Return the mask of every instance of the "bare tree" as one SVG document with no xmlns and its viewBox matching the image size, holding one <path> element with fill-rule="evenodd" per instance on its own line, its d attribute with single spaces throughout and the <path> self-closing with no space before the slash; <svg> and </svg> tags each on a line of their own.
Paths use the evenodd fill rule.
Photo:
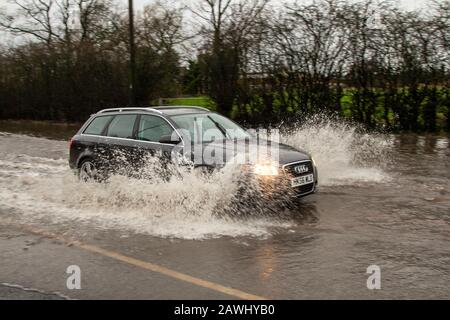
<svg viewBox="0 0 450 320">
<path fill-rule="evenodd" d="M 157 51 L 166 51 L 174 50 L 175 47 L 185 42 L 188 37 L 184 32 L 183 27 L 183 8 L 173 8 L 159 1 L 144 8 L 142 16 L 138 18 L 137 25 L 138 37 L 141 42 L 147 46 L 154 48 Z"/>
<path fill-rule="evenodd" d="M 55 6 L 55 0 L 9 0 L 10 4 L 16 8 L 16 12 L 13 14 L 4 14 L 0 16 L 0 27 L 1 27 L 15 34 L 22 35 L 27 35 L 44 42 L 49 46 L 51 45 L 53 40 L 60 38 L 56 31 L 56 22 L 52 13 Z"/>
<path fill-rule="evenodd" d="M 343 13 L 340 7 L 340 1 L 332 0 L 326 0 L 307 5 L 298 3 L 286 6 L 287 13 L 285 19 L 274 21 L 272 29 L 272 40 L 279 53 L 277 62 L 282 64 L 285 71 L 284 81 L 289 101 L 287 103 L 297 106 L 301 112 L 307 112 L 329 108 L 334 109 L 340 109 L 339 103 L 340 97 L 334 95 L 330 88 L 332 82 L 339 87 L 343 70 L 346 65 L 346 40 L 348 36 L 342 22 Z M 340 96 L 340 90 L 334 91 Z M 285 96 L 280 91 L 280 97 Z"/>
<path fill-rule="evenodd" d="M 238 92 L 238 85 L 243 59 L 243 53 L 247 47 L 249 36 L 255 28 L 261 14 L 269 1 L 265 0 L 237 1 L 238 0 L 201 0 L 191 10 L 199 21 L 198 30 L 204 40 L 202 50 L 201 60 L 204 73 L 208 81 L 208 89 L 209 93 L 216 103 L 218 110 L 226 114 L 230 113 L 232 109 L 234 101 Z"/>
<path fill-rule="evenodd" d="M 345 0 L 285 1 L 253 0 L 191 0 L 190 14 L 185 15 L 186 3 L 158 0 L 136 16 L 136 103 L 147 104 L 158 97 L 178 95 L 182 92 L 208 94 L 216 104 L 218 111 L 254 125 L 261 124 L 267 125 L 299 119 L 298 114 L 316 112 L 335 112 L 363 123 L 369 127 L 386 126 L 397 130 L 434 131 L 444 126 L 450 130 L 449 48 L 450 0 L 431 0 L 427 10 L 409 11 L 395 7 L 392 1 L 374 0 L 353 1 Z M 128 102 L 128 60 L 124 58 L 129 50 L 128 21 L 126 11 L 117 0 L 8 0 L 8 10 L 0 10 L 0 28 L 16 41 L 0 43 L 0 116 L 75 121 L 83 119 L 101 106 L 122 105 Z M 190 58 L 189 66 L 183 65 L 183 54 Z"/>
</svg>

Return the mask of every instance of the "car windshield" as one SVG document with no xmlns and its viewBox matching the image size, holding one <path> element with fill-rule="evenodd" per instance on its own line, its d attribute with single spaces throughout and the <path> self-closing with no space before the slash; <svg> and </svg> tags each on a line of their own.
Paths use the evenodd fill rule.
<svg viewBox="0 0 450 320">
<path fill-rule="evenodd" d="M 174 122 L 178 125 L 180 129 L 184 130 L 186 134 L 188 133 L 192 141 L 199 142 L 207 142 L 216 140 L 233 139 L 242 139 L 249 138 L 250 134 L 234 122 L 222 116 L 215 113 L 207 113 L 205 114 L 194 114 L 176 115 L 171 117 Z"/>
</svg>

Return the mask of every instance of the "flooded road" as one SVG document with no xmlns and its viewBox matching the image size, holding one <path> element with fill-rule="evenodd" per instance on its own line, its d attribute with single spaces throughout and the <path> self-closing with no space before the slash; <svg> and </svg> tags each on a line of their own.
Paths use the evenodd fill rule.
<svg viewBox="0 0 450 320">
<path fill-rule="evenodd" d="M 227 196 L 233 192 L 233 185 L 226 173 L 205 182 L 189 176 L 180 181 L 159 184 L 117 176 L 107 185 L 79 183 L 67 166 L 67 141 L 56 139 L 55 129 L 50 136 L 37 127 L 21 132 L 2 125 L 0 132 L 0 297 L 23 297 L 34 294 L 41 298 L 193 298 L 235 298 L 244 296 L 229 294 L 221 286 L 238 290 L 256 296 L 275 299 L 450 298 L 450 142 L 446 137 L 408 135 L 382 136 L 358 133 L 353 127 L 323 122 L 305 125 L 285 135 L 282 139 L 292 145 L 304 148 L 312 153 L 318 166 L 320 190 L 317 194 L 304 198 L 296 209 L 278 215 L 261 213 L 247 217 L 214 215 L 214 208 L 227 205 Z M 83 290 L 67 290 L 65 271 L 68 265 L 79 265 L 82 271 Z M 368 290 L 366 284 L 369 265 L 378 265 L 381 271 L 381 290 Z M 92 245 L 108 252 L 58 241 L 57 237 Z M 191 281 L 153 265 L 196 278 Z M 215 285 L 199 286 L 203 279 Z M 68 131 L 61 130 L 60 138 L 65 139 Z"/>
</svg>

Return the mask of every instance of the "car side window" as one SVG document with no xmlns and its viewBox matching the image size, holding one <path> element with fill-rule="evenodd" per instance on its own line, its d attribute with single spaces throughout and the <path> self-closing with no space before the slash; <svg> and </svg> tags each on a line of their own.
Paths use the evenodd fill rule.
<svg viewBox="0 0 450 320">
<path fill-rule="evenodd" d="M 161 136 L 167 135 L 171 135 L 174 131 L 172 127 L 163 119 L 161 117 L 148 115 L 141 115 L 141 117 L 137 134 L 137 139 L 139 140 L 155 142 L 159 142 Z"/>
<path fill-rule="evenodd" d="M 114 137 L 132 139 L 133 137 L 133 131 L 135 122 L 137 115 L 117 115 L 111 122 L 108 128 L 107 136 Z"/>
<path fill-rule="evenodd" d="M 105 127 L 109 122 L 113 116 L 99 116 L 92 121 L 84 131 L 83 133 L 86 134 L 97 135 L 101 135 Z"/>
</svg>

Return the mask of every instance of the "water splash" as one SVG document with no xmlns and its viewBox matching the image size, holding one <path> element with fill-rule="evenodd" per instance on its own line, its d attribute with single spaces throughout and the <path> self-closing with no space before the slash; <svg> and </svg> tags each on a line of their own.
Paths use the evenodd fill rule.
<svg viewBox="0 0 450 320">
<path fill-rule="evenodd" d="M 244 219 L 228 214 L 217 214 L 217 209 L 230 207 L 238 186 L 236 178 L 237 167 L 231 165 L 207 178 L 189 170 L 166 181 L 155 179 L 141 179 L 120 175 L 112 176 L 107 183 L 81 183 L 68 168 L 66 161 L 60 157 L 66 147 L 65 143 L 40 138 L 12 135 L 0 135 L 0 212 L 20 212 L 25 221 L 49 220 L 54 223 L 72 224 L 85 223 L 106 229 L 113 228 L 156 236 L 189 239 L 201 239 L 225 236 L 237 237 L 244 236 L 268 237 L 279 228 L 290 228 L 296 224 L 292 219 L 281 219 L 272 215 L 252 215 Z M 320 184 L 325 186 L 382 182 L 389 178 L 383 168 L 390 141 L 382 137 L 359 132 L 356 127 L 322 118 L 312 118 L 302 125 L 291 129 L 281 137 L 283 142 L 310 152 L 314 157 L 319 170 Z M 232 208 L 236 213 L 243 212 L 245 204 Z M 151 173 L 155 167 L 150 162 L 144 169 Z M 57 157 L 45 150 L 55 150 Z M 32 147 L 31 155 L 25 152 Z"/>
<path fill-rule="evenodd" d="M 389 137 L 379 134 L 369 134 L 357 126 L 321 115 L 314 115 L 301 124 L 287 129 L 281 136 L 282 142 L 307 151 L 313 156 L 319 171 L 319 185 L 324 186 L 347 185 L 370 183 L 378 183 L 388 181 L 390 178 L 386 171 L 386 167 L 390 163 L 392 142 Z"/>
<path fill-rule="evenodd" d="M 192 239 L 201 239 L 225 236 L 235 237 L 240 236 L 268 237 L 272 228 L 285 228 L 291 226 L 290 222 L 262 216 L 238 219 L 234 216 L 217 214 L 218 209 L 226 207 L 235 193 L 235 167 L 227 167 L 209 177 L 205 177 L 195 172 L 183 172 L 167 181 L 156 179 L 141 179 L 120 175 L 114 175 L 105 183 L 84 183 L 79 181 L 61 160 L 52 160 L 45 163 L 36 161 L 31 157 L 25 157 L 18 155 L 14 161 L 5 162 L 0 172 L 0 212 L 17 211 L 22 213 L 21 218 L 25 223 L 42 220 L 62 225 L 84 223 L 104 229 L 117 229 L 162 237 Z M 153 164 L 149 164 L 145 170 L 151 170 Z M 34 166 L 28 165 L 34 161 Z"/>
</svg>

